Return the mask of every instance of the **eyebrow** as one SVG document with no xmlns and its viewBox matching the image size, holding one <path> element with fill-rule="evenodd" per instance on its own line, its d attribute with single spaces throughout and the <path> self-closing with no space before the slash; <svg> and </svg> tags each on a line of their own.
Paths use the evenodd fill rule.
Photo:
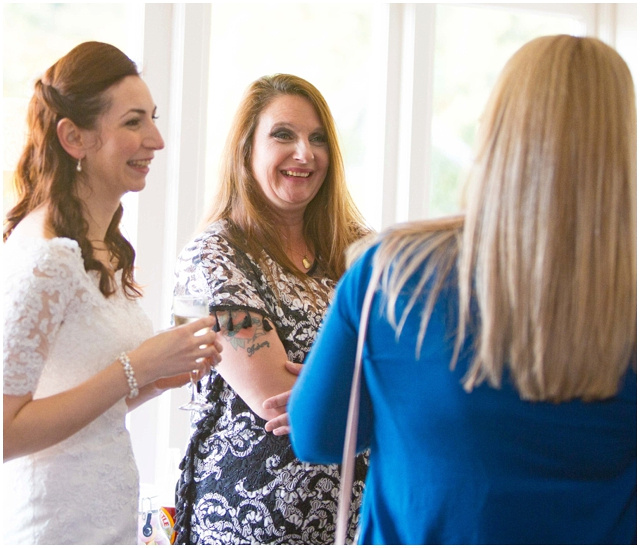
<svg viewBox="0 0 640 548">
<path fill-rule="evenodd" d="M 276 121 L 270 125 L 270 131 L 278 127 L 283 127 L 298 131 L 297 126 L 291 123 L 287 122 L 282 122 Z M 311 131 L 311 133 L 322 132 L 326 133 L 326 129 L 321 125 Z"/>
<path fill-rule="evenodd" d="M 142 108 L 131 108 L 120 117 L 123 118 L 133 113 L 144 115 L 147 113 L 147 110 Z M 154 106 L 152 113 L 151 112 L 152 115 L 157 112 L 157 106 Z"/>
</svg>

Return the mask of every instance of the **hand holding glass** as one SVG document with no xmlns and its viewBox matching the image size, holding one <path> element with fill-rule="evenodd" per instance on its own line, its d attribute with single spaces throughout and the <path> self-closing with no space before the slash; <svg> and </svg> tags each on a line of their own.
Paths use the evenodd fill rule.
<svg viewBox="0 0 640 548">
<path fill-rule="evenodd" d="M 174 322 L 176 326 L 187 324 L 209 315 L 208 303 L 206 298 L 186 295 L 175 296 L 173 300 L 173 308 Z M 190 384 L 191 390 L 191 397 L 189 402 L 179 407 L 180 410 L 199 411 L 204 411 L 212 408 L 212 404 L 197 401 L 197 381 L 198 369 L 191 371 L 191 380 Z"/>
</svg>

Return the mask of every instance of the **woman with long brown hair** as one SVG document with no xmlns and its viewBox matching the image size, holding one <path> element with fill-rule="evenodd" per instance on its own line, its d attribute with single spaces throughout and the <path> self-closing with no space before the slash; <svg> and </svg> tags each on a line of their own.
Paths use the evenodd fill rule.
<svg viewBox="0 0 640 548">
<path fill-rule="evenodd" d="M 28 113 L 28 138 L 15 175 L 18 201 L 5 219 L 3 255 L 3 407 L 4 493 L 11 498 L 11 510 L 4 513 L 3 541 L 10 544 L 136 544 L 139 477 L 125 421 L 126 411 L 170 388 L 186 383 L 193 368 L 204 372 L 219 361 L 219 344 L 213 331 L 196 337 L 197 330 L 214 326 L 211 317 L 153 336 L 151 323 L 137 302 L 141 294 L 133 276 L 135 252 L 120 230 L 123 194 L 142 190 L 155 152 L 165 146 L 154 121 L 156 109 L 150 93 L 132 61 L 116 47 L 98 42 L 86 42 L 76 47 L 50 67 L 36 83 Z"/>
<path fill-rule="evenodd" d="M 345 270 L 345 249 L 367 231 L 347 189 L 334 121 L 323 97 L 312 84 L 294 75 L 279 74 L 258 79 L 250 85 L 239 107 L 228 138 L 218 189 L 205 229 L 183 250 L 178 261 L 176 293 L 205 296 L 216 317 L 225 357 L 211 374 L 202 396 L 212 406 L 195 424 L 177 491 L 176 516 L 177 542 L 199 544 L 330 544 L 334 537 L 338 472 L 337 466 L 308 466 L 295 459 L 288 437 L 272 434 L 268 422 L 283 411 L 263 406 L 264 401 L 291 389 L 296 377 L 296 364 L 302 363 L 315 337 L 337 280 Z M 358 493 L 351 518 L 351 538 L 355 533 L 360 497 Z M 362 486 L 366 469 L 364 456 L 359 461 L 357 481 Z"/>
<path fill-rule="evenodd" d="M 636 220 L 636 107 L 631 73 L 619 54 L 598 39 L 560 35 L 535 39 L 516 52 L 501 74 L 482 117 L 468 191 L 466 212 L 462 217 L 414 223 L 388 230 L 346 273 L 293 393 L 289 407 L 293 447 L 301 460 L 313 462 L 337 462 L 341 459 L 360 310 L 372 271 L 383 274 L 373 302 L 363 361 L 358 449 L 371 448 L 371 466 L 364 491 L 361 544 L 635 544 L 637 523 Z"/>
</svg>

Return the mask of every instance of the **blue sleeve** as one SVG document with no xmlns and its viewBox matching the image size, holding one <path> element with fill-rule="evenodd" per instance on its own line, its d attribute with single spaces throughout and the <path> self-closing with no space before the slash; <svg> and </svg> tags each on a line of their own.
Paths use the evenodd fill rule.
<svg viewBox="0 0 640 548">
<path fill-rule="evenodd" d="M 291 395 L 288 408 L 291 431 L 291 441 L 296 456 L 303 461 L 326 464 L 341 462 L 357 343 L 357 337 L 361 307 L 371 273 L 371 259 L 376 249 L 370 249 L 345 274 L 338 284 L 335 295 Z M 361 388 L 358 433 L 358 452 L 364 449 L 369 445 L 372 420 L 372 411 L 365 385 L 365 376 L 363 371 Z"/>
</svg>

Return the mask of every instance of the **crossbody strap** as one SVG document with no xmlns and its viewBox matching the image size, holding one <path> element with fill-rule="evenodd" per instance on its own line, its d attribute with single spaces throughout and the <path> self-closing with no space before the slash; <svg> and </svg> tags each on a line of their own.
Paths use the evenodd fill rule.
<svg viewBox="0 0 640 548">
<path fill-rule="evenodd" d="M 379 266 L 373 271 L 364 297 L 360 319 L 356 354 L 350 396 L 342 461 L 342 471 L 340 485 L 335 545 L 345 545 L 349 518 L 356 452 L 361 376 L 362 356 L 372 301 L 378 285 L 378 281 L 383 268 Z"/>
</svg>

